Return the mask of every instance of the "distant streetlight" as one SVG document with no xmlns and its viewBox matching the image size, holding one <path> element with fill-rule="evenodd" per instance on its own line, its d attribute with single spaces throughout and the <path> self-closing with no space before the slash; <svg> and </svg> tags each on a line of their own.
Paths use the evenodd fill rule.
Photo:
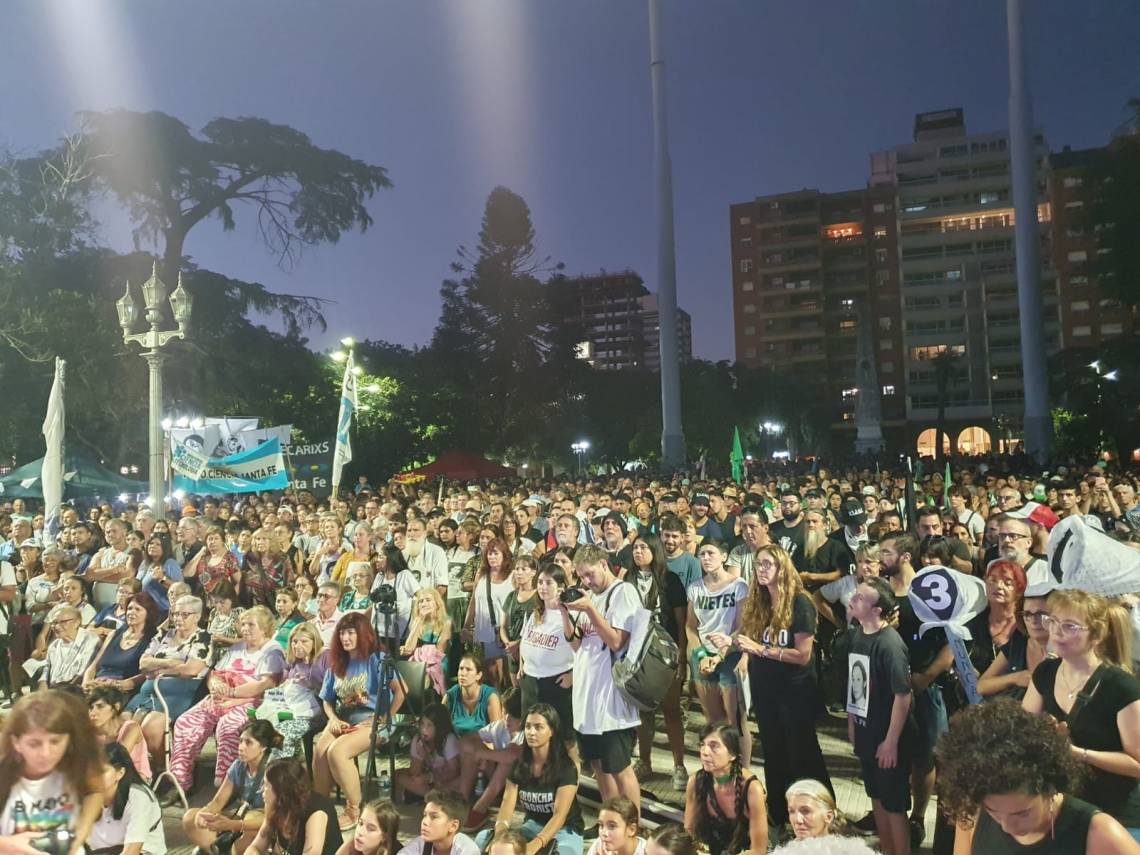
<svg viewBox="0 0 1140 855">
<path fill-rule="evenodd" d="M 192 297 L 184 290 L 180 273 L 176 289 L 169 296 L 169 303 L 177 328 L 173 330 L 161 330 L 160 325 L 163 320 L 163 303 L 167 298 L 167 287 L 158 277 L 155 263 L 150 277 L 141 285 L 149 328 L 139 334 L 132 332 L 138 318 L 138 309 L 132 297 L 129 281 L 123 297 L 116 302 L 116 308 L 125 344 L 138 343 L 143 349 L 142 356 L 147 360 L 149 371 L 149 423 L 148 438 L 150 494 L 157 519 L 164 519 L 166 515 L 164 465 L 164 437 L 161 414 L 163 406 L 162 365 L 167 356 L 161 350 L 173 339 L 186 339 L 192 308 Z"/>
<path fill-rule="evenodd" d="M 582 440 L 572 443 L 571 448 L 578 458 L 578 473 L 581 474 L 584 454 L 590 449 L 590 443 L 586 440 Z"/>
</svg>

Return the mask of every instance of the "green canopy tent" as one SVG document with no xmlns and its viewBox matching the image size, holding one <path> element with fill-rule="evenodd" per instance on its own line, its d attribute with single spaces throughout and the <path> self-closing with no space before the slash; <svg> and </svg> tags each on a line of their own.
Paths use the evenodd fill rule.
<svg viewBox="0 0 1140 855">
<path fill-rule="evenodd" d="M 82 452 L 70 451 L 65 453 L 64 468 L 64 498 L 114 497 L 123 494 L 146 494 L 149 488 L 145 482 L 129 479 L 107 469 L 89 455 Z M 14 469 L 0 479 L 0 497 L 15 498 L 43 498 L 41 475 L 43 457 Z"/>
</svg>

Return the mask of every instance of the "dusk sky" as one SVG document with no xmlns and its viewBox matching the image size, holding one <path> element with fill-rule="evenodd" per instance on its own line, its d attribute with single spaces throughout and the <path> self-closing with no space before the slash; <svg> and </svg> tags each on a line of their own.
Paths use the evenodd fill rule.
<svg viewBox="0 0 1140 855">
<path fill-rule="evenodd" d="M 430 0 L 303 3 L 296 0 L 196 0 L 192 3 L 82 0 L 5 2 L 0 27 L 0 144 L 26 154 L 49 145 L 75 125 L 76 110 L 118 107 L 169 112 L 197 130 L 215 116 L 255 116 L 294 126 L 319 144 L 387 168 L 395 187 L 372 199 L 373 228 L 307 252 L 292 270 L 281 270 L 247 226 L 227 235 L 214 220 L 196 226 L 185 248 L 196 263 L 224 274 L 264 283 L 273 290 L 327 298 L 328 334 L 313 334 L 316 347 L 348 334 L 411 345 L 426 344 L 439 316 L 439 286 L 460 243 L 474 244 L 486 196 L 499 183 L 519 193 L 531 207 L 540 252 L 565 263 L 569 274 L 633 268 L 656 290 L 647 9 L 644 0 Z M 860 2 L 666 1 L 665 26 L 668 105 L 674 173 L 679 304 L 693 315 L 694 355 L 715 360 L 733 358 L 728 205 L 760 195 L 811 187 L 836 191 L 865 185 L 869 153 L 909 141 L 915 112 L 962 106 L 971 133 L 1005 128 L 1007 109 L 1005 3 L 994 0 Z M 1125 101 L 1140 96 L 1140 4 L 1131 0 L 1026 0 L 1031 16 L 1027 42 L 1036 122 L 1053 148 L 1100 146 L 1125 118 Z M 130 249 L 126 223 L 108 210 L 103 237 L 112 247 Z"/>
</svg>

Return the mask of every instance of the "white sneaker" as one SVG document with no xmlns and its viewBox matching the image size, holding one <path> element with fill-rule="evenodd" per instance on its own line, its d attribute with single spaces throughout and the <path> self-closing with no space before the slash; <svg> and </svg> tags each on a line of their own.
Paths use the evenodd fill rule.
<svg viewBox="0 0 1140 855">
<path fill-rule="evenodd" d="M 680 791 L 685 791 L 689 777 L 685 766 L 676 766 L 673 771 L 672 776 L 672 785 L 675 790 Z"/>
</svg>

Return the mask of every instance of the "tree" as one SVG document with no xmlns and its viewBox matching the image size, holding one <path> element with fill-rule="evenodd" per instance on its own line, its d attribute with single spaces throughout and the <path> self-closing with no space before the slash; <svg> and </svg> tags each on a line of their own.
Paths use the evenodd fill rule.
<svg viewBox="0 0 1140 855">
<path fill-rule="evenodd" d="M 536 426 L 557 417 L 555 409 L 566 404 L 566 378 L 576 369 L 572 348 L 560 324 L 556 279 L 543 282 L 561 267 L 537 255 L 530 210 L 523 199 L 505 187 L 496 187 L 487 199 L 476 251 L 461 246 L 453 270 L 464 278 L 445 281 L 441 289 L 443 311 L 432 341 L 435 365 L 447 376 L 434 378 L 449 385 L 460 406 L 464 429 L 459 436 L 469 448 L 507 451 L 526 459 L 542 451 Z"/>
<path fill-rule="evenodd" d="M 338 241 L 343 232 L 356 228 L 365 231 L 373 222 L 365 204 L 378 190 L 392 186 L 385 169 L 315 145 L 300 131 L 259 118 L 215 118 L 196 137 L 183 122 L 162 112 L 113 111 L 84 113 L 83 144 L 95 154 L 93 177 L 124 203 L 134 223 L 136 246 L 146 242 L 161 246 L 163 276 L 173 284 L 182 266 L 185 241 L 192 228 L 209 217 L 216 217 L 227 232 L 236 228 L 235 210 L 243 205 L 253 209 L 263 243 L 286 264 L 294 262 L 303 246 Z"/>
</svg>

